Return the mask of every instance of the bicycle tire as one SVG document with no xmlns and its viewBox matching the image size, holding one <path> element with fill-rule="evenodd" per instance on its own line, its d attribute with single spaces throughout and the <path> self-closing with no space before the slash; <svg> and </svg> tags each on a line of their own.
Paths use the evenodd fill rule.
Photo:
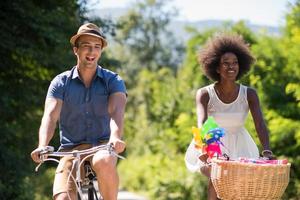
<svg viewBox="0 0 300 200">
<path fill-rule="evenodd" d="M 88 200 L 102 200 L 101 196 L 99 199 L 98 196 L 96 189 L 93 187 L 94 188 L 89 188 L 87 192 Z M 77 194 L 77 198 L 78 200 L 82 200 L 78 192 Z"/>
<path fill-rule="evenodd" d="M 100 200 L 102 199 L 100 194 L 100 198 L 99 199 L 97 192 L 97 191 L 93 183 L 91 182 L 87 192 L 88 194 L 88 200 Z"/>
<path fill-rule="evenodd" d="M 94 190 L 95 190 L 93 186 L 92 188 L 88 188 L 88 200 L 94 200 Z M 96 196 L 96 198 L 97 198 L 97 197 Z"/>
<path fill-rule="evenodd" d="M 82 200 L 78 192 L 77 195 L 77 200 Z"/>
</svg>

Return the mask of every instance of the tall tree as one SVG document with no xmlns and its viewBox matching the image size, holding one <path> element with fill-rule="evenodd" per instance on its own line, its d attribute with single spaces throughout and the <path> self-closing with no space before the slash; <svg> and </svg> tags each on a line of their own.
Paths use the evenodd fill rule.
<svg viewBox="0 0 300 200">
<path fill-rule="evenodd" d="M 122 66 L 128 89 L 130 101 L 128 102 L 127 109 L 127 124 L 128 130 L 127 137 L 134 138 L 138 132 L 140 124 L 135 122 L 145 122 L 147 127 L 149 122 L 157 120 L 162 117 L 163 113 L 168 112 L 177 104 L 172 95 L 165 92 L 162 96 L 161 90 L 157 90 L 158 84 L 162 88 L 166 88 L 158 81 L 176 83 L 173 81 L 176 70 L 181 63 L 183 47 L 168 30 L 168 26 L 173 16 L 175 16 L 175 11 L 168 9 L 165 1 L 159 0 L 145 0 L 138 1 L 126 15 L 121 17 L 117 23 L 119 28 L 116 34 L 116 40 L 115 49 L 112 54 L 118 57 L 123 64 Z M 167 99 L 173 102 L 159 102 L 155 108 L 151 108 L 159 96 L 164 101 Z M 174 121 L 174 117 L 169 116 L 169 113 L 162 118 Z M 168 85 L 171 88 L 176 85 Z M 154 93 L 159 91 L 159 94 Z"/>
<path fill-rule="evenodd" d="M 72 65 L 72 55 L 70 45 L 68 41 L 70 37 L 84 19 L 82 9 L 84 5 L 75 1 L 57 1 L 47 0 L 43 1 L 31 0 L 24 1 L 18 0 L 10 1 L 4 0 L 0 2 L 0 11 L 1 29 L 0 36 L 1 40 L 0 47 L 1 62 L 0 67 L 0 128 L 1 132 L 0 149 L 0 158 L 2 161 L 0 168 L 2 173 L 0 181 L 0 193 L 1 199 L 32 199 L 34 190 L 28 183 L 34 183 L 27 180 L 33 172 L 33 164 L 30 160 L 30 151 L 36 146 L 38 125 L 41 118 L 42 111 L 45 94 L 50 80 L 54 74 Z"/>
<path fill-rule="evenodd" d="M 123 48 L 122 54 L 131 61 L 130 64 L 131 71 L 135 71 L 141 68 L 146 68 L 150 70 L 156 70 L 162 67 L 169 67 L 175 70 L 182 58 L 182 54 L 183 46 L 173 35 L 168 29 L 169 22 L 176 15 L 176 11 L 171 9 L 167 8 L 166 1 L 160 0 L 144 0 L 142 1 L 138 1 L 126 15 L 121 17 L 118 24 L 120 28 L 117 34 L 117 40 Z"/>
</svg>

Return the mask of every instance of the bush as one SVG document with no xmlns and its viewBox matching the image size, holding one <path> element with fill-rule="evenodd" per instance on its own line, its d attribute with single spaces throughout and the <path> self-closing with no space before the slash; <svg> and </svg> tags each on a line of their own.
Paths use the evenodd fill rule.
<svg viewBox="0 0 300 200">
<path fill-rule="evenodd" d="M 162 200 L 168 199 L 173 200 L 206 199 L 207 179 L 199 174 L 192 174 L 186 170 L 183 158 L 185 156 L 181 154 L 175 155 L 170 155 L 153 154 L 149 155 L 145 155 L 140 157 L 129 157 L 125 160 L 121 161 L 119 168 L 121 183 L 122 188 L 132 191 L 138 191 L 149 197 L 149 199 Z"/>
</svg>

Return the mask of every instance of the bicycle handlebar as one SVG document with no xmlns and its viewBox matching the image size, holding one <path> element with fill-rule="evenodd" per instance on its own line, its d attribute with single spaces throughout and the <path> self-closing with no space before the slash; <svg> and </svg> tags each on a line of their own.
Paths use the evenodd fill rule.
<svg viewBox="0 0 300 200">
<path fill-rule="evenodd" d="M 50 146 L 47 146 L 41 149 L 40 153 L 40 157 L 42 161 L 42 162 L 38 164 L 38 165 L 35 169 L 35 171 L 38 171 L 38 169 L 43 162 L 46 161 L 54 161 L 59 163 L 59 160 L 52 158 L 45 158 L 45 156 L 55 157 L 59 157 L 70 156 L 79 157 L 82 155 L 90 155 L 83 159 L 83 161 L 88 157 L 94 155 L 97 151 L 102 150 L 106 150 L 111 154 L 121 159 L 125 159 L 125 157 L 121 156 L 116 153 L 112 144 L 104 144 L 106 145 L 101 145 L 86 149 L 82 150 L 77 150 L 58 152 L 60 151 L 54 151 L 54 147 Z M 80 162 L 80 166 L 81 164 L 83 162 Z"/>
<path fill-rule="evenodd" d="M 74 156 L 78 155 L 82 155 L 94 153 L 98 151 L 99 150 L 106 150 L 110 152 L 110 153 L 115 151 L 112 145 L 111 144 L 107 144 L 105 145 L 101 145 L 86 149 L 82 150 L 63 151 L 57 151 L 55 152 L 53 147 L 51 146 L 47 146 L 41 150 L 40 155 L 46 155 L 56 157 L 61 157 L 73 155 Z"/>
<path fill-rule="evenodd" d="M 45 154 L 49 152 L 54 152 L 54 147 L 52 146 L 46 146 L 42 148 L 40 152 L 40 156 L 41 155 Z"/>
<path fill-rule="evenodd" d="M 68 175 L 67 183 L 69 182 L 70 178 L 75 182 L 76 182 L 76 188 L 81 198 L 81 200 L 83 196 L 81 183 L 82 182 L 80 168 L 81 170 L 81 165 L 83 164 L 86 159 L 94 155 L 97 151 L 102 150 L 107 150 L 107 152 L 111 155 L 115 156 L 122 159 L 126 159 L 125 158 L 117 154 L 114 149 L 113 144 L 104 144 L 106 145 L 101 145 L 93 147 L 88 149 L 81 150 L 63 151 L 65 152 L 54 151 L 54 147 L 50 146 L 46 146 L 40 150 L 40 155 L 41 163 L 39 163 L 35 169 L 36 173 L 37 172 L 39 168 L 44 162 L 45 161 L 54 161 L 58 163 L 60 162 L 57 158 L 58 158 L 66 156 L 73 156 L 74 158 L 72 166 L 72 168 L 69 172 L 69 177 Z M 76 176 L 74 177 L 71 172 L 73 171 L 74 168 L 76 171 Z M 68 194 L 68 195 L 70 199 L 69 192 Z M 50 158 L 52 157 L 57 157 L 55 158 Z M 84 155 L 83 157 L 81 156 Z"/>
</svg>

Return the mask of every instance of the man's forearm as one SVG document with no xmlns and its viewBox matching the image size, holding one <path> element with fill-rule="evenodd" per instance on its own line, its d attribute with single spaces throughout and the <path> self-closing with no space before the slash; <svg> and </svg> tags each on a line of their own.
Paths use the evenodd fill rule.
<svg viewBox="0 0 300 200">
<path fill-rule="evenodd" d="M 111 132 L 111 137 L 113 137 L 121 139 L 123 135 L 123 120 L 121 120 L 121 119 L 117 121 L 113 119 L 112 118 L 110 122 Z"/>
<path fill-rule="evenodd" d="M 39 147 L 43 147 L 48 145 L 54 134 L 56 126 L 56 122 L 52 120 L 48 117 L 43 117 L 41 127 L 40 125 L 39 134 Z"/>
<path fill-rule="evenodd" d="M 116 93 L 112 95 L 109 100 L 109 108 L 108 108 L 110 116 L 111 116 L 110 124 L 111 134 L 111 139 L 114 138 L 121 139 L 123 135 L 124 115 L 125 112 L 126 98 L 125 94 L 121 93 Z"/>
</svg>

